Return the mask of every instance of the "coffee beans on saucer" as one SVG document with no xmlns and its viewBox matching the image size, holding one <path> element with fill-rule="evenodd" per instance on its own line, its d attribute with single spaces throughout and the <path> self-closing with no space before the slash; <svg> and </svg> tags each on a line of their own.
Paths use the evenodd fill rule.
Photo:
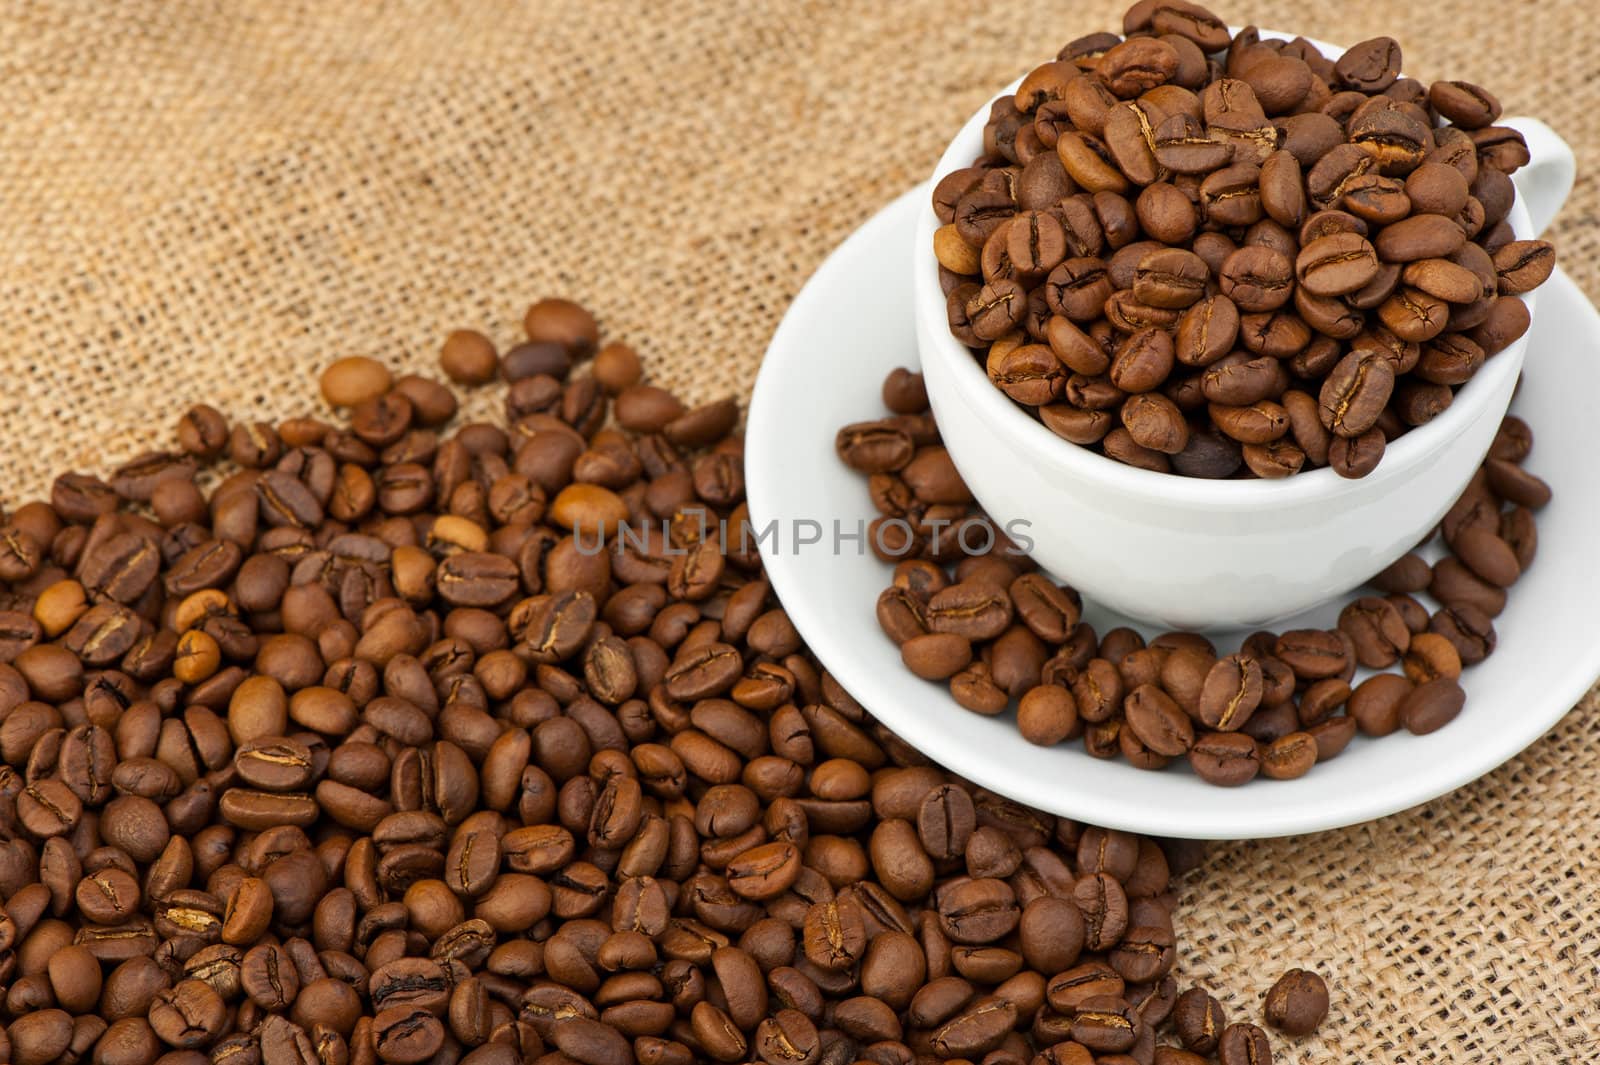
<svg viewBox="0 0 1600 1065">
<path fill-rule="evenodd" d="M 1344 605 L 1333 628 L 1254 633 L 1228 654 L 1199 633 L 1167 632 L 1149 641 L 1129 627 L 1098 633 L 1082 619 L 1082 599 L 1038 570 L 1015 539 L 979 511 L 948 454 L 913 374 L 896 369 L 883 388 L 899 400 L 893 415 L 841 428 L 835 445 L 842 462 L 865 476 L 877 516 L 868 527 L 867 543 L 895 569 L 875 608 L 881 629 L 899 646 L 905 667 L 921 678 L 947 685 L 956 703 L 978 714 L 998 715 L 1015 705 L 1017 727 L 1029 742 L 1044 746 L 1077 741 L 1095 758 L 1122 757 L 1141 769 L 1160 769 L 1181 761 L 1207 783 L 1236 787 L 1258 778 L 1295 779 L 1342 752 L 1355 735 L 1427 734 L 1445 726 L 1463 711 L 1462 670 L 1487 658 L 1496 645 L 1494 619 L 1506 606 L 1508 591 L 1534 558 L 1537 547 L 1535 512 L 1550 500 L 1550 487 L 1520 465 L 1532 448 L 1532 430 L 1516 416 L 1506 416 L 1483 465 L 1435 530 L 1448 552 L 1432 565 L 1413 551 L 1372 578 L 1370 590 Z"/>
<path fill-rule="evenodd" d="M 931 202 L 941 224 L 933 239 L 952 335 L 980 357 L 993 384 L 1061 437 L 1133 466 L 1197 478 L 1282 477 L 1325 465 L 1344 477 L 1362 477 L 1378 466 L 1388 441 L 1440 415 L 1483 363 L 1526 332 L 1530 316 L 1518 297 L 1543 283 L 1555 266 L 1548 242 L 1517 239 L 1507 220 L 1516 192 L 1508 176 L 1529 161 L 1522 135 L 1497 123 L 1501 104 L 1485 89 L 1459 80 L 1422 84 L 1400 75 L 1401 49 L 1391 38 L 1368 39 L 1330 60 L 1304 39 L 1266 41 L 1251 27 L 1231 37 L 1222 19 L 1188 0 L 1140 0 L 1124 16 L 1123 36 L 1099 32 L 1073 41 L 992 105 L 980 158 L 936 182 Z"/>
<path fill-rule="evenodd" d="M 1174 878 L 1199 862 L 1198 846 L 1088 827 L 1014 804 L 937 769 L 871 718 L 812 658 L 763 578 L 754 542 L 738 535 L 745 511 L 736 402 L 690 406 L 646 383 L 632 348 L 601 344 L 595 319 L 579 305 L 552 299 L 528 311 L 525 340 L 503 350 L 479 333 L 452 333 L 440 361 L 452 381 L 506 380 L 505 418 L 451 426 L 457 399 L 443 383 L 357 357 L 333 364 L 319 383 L 337 417 L 238 423 L 203 405 L 179 419 L 176 445 L 100 476 L 70 472 L 0 523 L 0 1062 L 120 1065 L 450 1065 L 685 1065 L 707 1061 L 784 1065 L 960 1059 L 1007 1065 L 1159 1060 L 1178 1000 Z M 964 499 L 960 478 L 893 432 L 863 432 L 851 447 L 931 498 Z M 919 377 L 899 373 L 885 385 L 886 403 L 909 414 L 926 406 Z M 1043 583 L 1019 600 L 1036 620 L 1072 607 Z M 1014 608 L 982 594 L 950 601 L 950 614 Z M 1485 543 L 1473 555 L 1490 569 L 1505 562 Z M 1509 469 L 1493 483 L 1532 490 Z"/>
</svg>

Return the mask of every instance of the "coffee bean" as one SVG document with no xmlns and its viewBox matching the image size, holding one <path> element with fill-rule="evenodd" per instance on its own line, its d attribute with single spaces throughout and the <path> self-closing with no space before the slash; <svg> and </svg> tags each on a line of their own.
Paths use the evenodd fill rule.
<svg viewBox="0 0 1600 1065">
<path fill-rule="evenodd" d="M 1264 1013 L 1267 1022 L 1274 1027 L 1293 1036 L 1308 1036 L 1320 1025 L 1328 1013 L 1329 1005 L 1328 989 L 1322 977 L 1306 969 L 1291 969 L 1276 981 L 1266 994 Z"/>
<path fill-rule="evenodd" d="M 1465 603 L 1443 607 L 1430 618 L 1428 631 L 1444 637 L 1455 649 L 1462 665 L 1472 665 L 1482 661 L 1496 648 L 1497 636 L 1490 616 L 1477 607 Z"/>
<path fill-rule="evenodd" d="M 1158 754 L 1176 756 L 1183 754 L 1194 744 L 1195 736 L 1189 718 L 1167 694 L 1153 684 L 1143 684 L 1131 691 L 1124 704 L 1128 725 L 1145 745 Z"/>
<path fill-rule="evenodd" d="M 440 364 L 447 376 L 458 383 L 468 385 L 481 385 L 493 380 L 498 366 L 498 357 L 493 343 L 482 334 L 472 330 L 455 330 L 446 337 L 440 354 Z"/>
<path fill-rule="evenodd" d="M 389 370 L 378 361 L 362 356 L 349 356 L 336 361 L 324 370 L 319 381 L 324 400 L 336 407 L 351 407 L 379 397 L 389 390 L 392 380 Z"/>
<path fill-rule="evenodd" d="M 1411 635 L 1403 619 L 1393 605 L 1384 599 L 1376 597 L 1362 597 L 1347 605 L 1339 616 L 1338 627 L 1349 639 L 1354 648 L 1357 661 L 1362 665 L 1374 669 L 1382 669 L 1394 664 L 1409 648 Z"/>
<path fill-rule="evenodd" d="M 1177 999 L 1173 1017 L 1178 1036 L 1185 1048 L 1198 1054 L 1207 1055 L 1214 1052 L 1227 1025 L 1225 1012 L 1218 1001 L 1201 988 L 1195 987 L 1186 991 Z"/>
<path fill-rule="evenodd" d="M 1337 296 L 1358 291 L 1378 273 L 1379 263 L 1376 251 L 1361 234 L 1353 232 L 1337 232 L 1322 236 L 1304 245 L 1295 263 L 1297 279 L 1312 293 L 1321 296 Z"/>
<path fill-rule="evenodd" d="M 1098 997 L 1086 1000 L 1078 1008 L 1071 1027 L 1072 1039 L 1098 1054 L 1111 1054 L 1129 1050 L 1138 1039 L 1139 1019 L 1137 1013 L 1122 998 Z"/>
<path fill-rule="evenodd" d="M 72 1016 L 62 1009 L 41 1009 L 24 1015 L 13 1021 L 7 1031 L 13 1059 L 18 1065 L 44 1065 L 57 1059 L 67 1050 L 73 1035 Z"/>
<path fill-rule="evenodd" d="M 1307 732 L 1290 732 L 1277 737 L 1258 750 L 1258 757 L 1263 775 L 1276 780 L 1291 780 L 1303 776 L 1312 769 L 1318 756 L 1318 747 L 1315 737 Z M 1263 719 L 1257 717 L 1256 724 Z"/>
<path fill-rule="evenodd" d="M 1138 299 L 1153 307 L 1181 309 L 1195 303 L 1204 293 L 1209 271 L 1204 262 L 1191 252 L 1175 248 L 1168 248 L 1148 253 L 1139 260 L 1134 277 L 1133 292 Z"/>
<path fill-rule="evenodd" d="M 159 992 L 150 1006 L 149 1022 L 156 1035 L 169 1046 L 184 1049 L 191 1049 L 208 1045 L 220 1034 L 227 1019 L 227 1007 L 215 990 L 205 982 L 187 978 L 169 989 Z"/>
<path fill-rule="evenodd" d="M 1544 481 L 1513 463 L 1504 460 L 1491 458 L 1485 464 L 1489 485 L 1492 491 L 1502 499 L 1514 505 L 1536 510 L 1548 503 L 1552 493 Z"/>
<path fill-rule="evenodd" d="M 766 1065 L 813 1065 L 819 1059 L 820 1045 L 816 1027 L 805 1014 L 793 1009 L 781 1009 L 768 1018 L 763 1019 L 757 1029 L 754 1045 L 757 1054 Z"/>
<path fill-rule="evenodd" d="M 1480 578 L 1498 587 L 1509 587 L 1520 576 L 1521 568 L 1515 552 L 1509 544 L 1493 531 L 1479 527 L 1470 527 L 1461 531 L 1451 544 L 1454 552 L 1464 565 Z"/>
<path fill-rule="evenodd" d="M 1197 709 L 1200 720 L 1210 728 L 1222 732 L 1235 731 L 1244 725 L 1261 702 L 1263 691 L 1263 678 L 1260 662 L 1246 654 L 1236 654 L 1218 661 L 1207 674 L 1199 697 Z"/>
<path fill-rule="evenodd" d="M 1124 427 L 1139 446 L 1167 454 L 1179 454 L 1188 446 L 1189 434 L 1188 424 L 1179 408 L 1166 396 L 1148 392 L 1131 396 L 1122 406 L 1120 416 Z"/>
<path fill-rule="evenodd" d="M 1373 428 L 1356 437 L 1335 436 L 1329 448 L 1329 465 L 1340 476 L 1353 479 L 1365 476 L 1375 469 L 1380 460 L 1387 443 L 1381 429 Z"/>
<path fill-rule="evenodd" d="M 1447 676 L 1440 676 L 1415 687 L 1404 699 L 1399 708 L 1399 722 L 1413 734 L 1422 735 L 1435 731 L 1452 721 L 1460 714 L 1466 695 L 1456 680 Z"/>
<path fill-rule="evenodd" d="M 1238 733 L 1212 733 L 1197 738 L 1188 755 L 1191 766 L 1196 774 L 1207 782 L 1224 786 L 1237 786 L 1248 782 L 1256 776 L 1260 768 L 1255 742 L 1251 737 Z"/>
<path fill-rule="evenodd" d="M 1121 393 L 1148 392 L 1160 386 L 1171 372 L 1174 361 L 1174 347 L 1171 337 L 1165 330 L 1153 326 L 1137 329 L 1119 346 L 1109 368 L 1109 383 Z"/>
<path fill-rule="evenodd" d="M 1235 1022 L 1224 1029 L 1218 1041 L 1217 1055 L 1220 1065 L 1271 1065 L 1273 1058 L 1268 1038 L 1263 1030 L 1252 1024 Z"/>
<path fill-rule="evenodd" d="M 379 1011 L 372 1021 L 372 1040 L 379 1058 L 384 1061 L 410 1065 L 430 1060 L 442 1047 L 445 1037 L 444 1027 L 439 1018 L 430 1012 L 407 1006 L 393 1006 Z"/>
<path fill-rule="evenodd" d="M 1243 312 L 1258 312 L 1274 310 L 1288 301 L 1292 294 L 1295 272 L 1290 260 L 1280 251 L 1259 245 L 1237 249 L 1223 264 L 1219 280 L 1221 290 Z"/>
</svg>

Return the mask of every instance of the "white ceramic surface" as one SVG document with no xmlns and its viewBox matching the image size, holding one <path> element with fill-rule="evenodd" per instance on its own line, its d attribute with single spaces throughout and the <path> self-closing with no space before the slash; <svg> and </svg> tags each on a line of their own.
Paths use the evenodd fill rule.
<svg viewBox="0 0 1600 1065">
<path fill-rule="evenodd" d="M 1257 781 L 1236 791 L 1204 785 L 1180 766 L 1155 774 L 1088 757 L 1077 744 L 1047 749 L 1026 744 L 1010 718 L 988 719 L 961 709 L 944 686 L 920 681 L 903 668 L 897 649 L 875 623 L 874 604 L 891 571 L 853 540 L 874 515 L 863 479 L 845 468 L 833 453 L 835 430 L 849 422 L 883 416 L 879 387 L 889 369 L 917 364 L 911 280 L 904 269 L 928 190 L 920 187 L 865 224 L 828 259 L 791 306 L 768 351 L 751 401 L 746 446 L 748 497 L 758 528 L 773 522 L 774 538 L 762 543 L 768 575 L 797 628 L 828 669 L 876 716 L 929 756 L 983 786 L 1054 813 L 1123 829 L 1196 838 L 1239 838 L 1293 834 L 1356 823 L 1413 806 L 1474 780 L 1526 746 L 1557 722 L 1600 673 L 1600 553 L 1594 549 L 1594 530 L 1600 527 L 1600 478 L 1593 476 L 1592 398 L 1600 393 L 1600 317 L 1560 272 L 1545 286 L 1524 382 L 1512 409 L 1533 424 L 1537 442 L 1528 467 L 1554 484 L 1555 500 L 1539 517 L 1540 552 L 1497 622 L 1501 640 L 1495 654 L 1462 678 L 1470 699 L 1460 719 L 1429 737 L 1358 738 L 1341 757 L 1292 782 Z M 1293 624 L 1331 625 L 1342 601 L 1316 606 Z M 1085 615 L 1101 629 L 1122 621 L 1091 601 Z"/>
<path fill-rule="evenodd" d="M 1023 522 L 1034 542 L 1033 557 L 1048 570 L 1093 598 L 1135 617 L 1174 627 L 1198 629 L 1266 624 L 1354 587 L 1404 553 L 1436 523 L 1478 466 L 1504 413 L 1527 349 L 1525 337 L 1488 361 L 1443 415 L 1392 443 L 1374 474 L 1358 480 L 1342 479 L 1325 467 L 1282 480 L 1203 481 L 1131 468 L 1059 438 L 994 387 L 969 349 L 950 336 L 931 241 L 940 222 L 926 203 L 918 210 L 916 239 L 910 251 L 915 285 L 916 336 L 931 402 L 952 458 L 985 509 L 1004 527 Z M 1533 119 L 1511 119 L 1527 139 L 1534 161 L 1516 176 L 1520 195 L 1509 219 L 1518 237 L 1531 237 L 1554 215 L 1572 184 L 1572 151 L 1549 127 Z M 934 181 L 980 156 L 989 106 L 985 103 L 958 134 L 934 171 Z M 1343 50 L 1318 43 L 1334 58 Z"/>
</svg>

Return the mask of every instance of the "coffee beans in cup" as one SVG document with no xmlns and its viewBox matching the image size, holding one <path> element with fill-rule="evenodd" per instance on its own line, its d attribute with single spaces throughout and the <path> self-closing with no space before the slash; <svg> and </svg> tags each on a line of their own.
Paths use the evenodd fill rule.
<svg viewBox="0 0 1600 1065">
<path fill-rule="evenodd" d="M 1095 1052 L 1151 1065 L 1174 1037 L 1176 877 L 1198 863 L 1197 846 L 1088 827 L 1017 805 L 938 769 L 872 719 L 810 655 L 766 583 L 753 542 L 738 538 L 744 511 L 736 403 L 690 406 L 643 382 L 633 349 L 601 344 L 593 315 L 569 300 L 543 300 L 527 312 L 525 339 L 501 349 L 479 332 L 452 333 L 440 361 L 452 381 L 507 380 L 504 418 L 450 426 L 457 403 L 442 382 L 345 359 L 319 379 L 336 416 L 234 424 L 208 406 L 182 417 L 174 447 L 99 475 L 70 472 L 0 523 L 0 1062 L 123 1065 L 394 1063 L 650 1065 L 756 1061 L 777 1065 L 965 1059 L 997 1065 L 1084 1062 Z M 886 383 L 885 401 L 913 421 L 852 437 L 851 452 L 958 509 L 965 487 L 934 455 L 910 464 L 932 431 L 919 378 L 901 373 Z M 1004 601 L 982 591 L 942 599 L 952 625 L 985 632 L 996 609 L 1060 626 L 1075 606 L 1043 581 Z M 1508 468 L 1493 483 L 1529 499 L 1535 487 Z M 1059 729 L 1062 707 L 1045 693 L 1040 728 Z M 1434 647 L 1411 667 L 1437 673 L 1449 657 Z M 1506 562 L 1485 542 L 1472 555 L 1490 569 Z"/>
<path fill-rule="evenodd" d="M 875 608 L 881 629 L 899 647 L 905 667 L 923 679 L 947 685 L 954 701 L 974 713 L 998 716 L 1014 705 L 1016 726 L 1027 741 L 1046 747 L 1076 741 L 1094 758 L 1122 757 L 1143 770 L 1184 763 L 1206 783 L 1233 787 L 1258 779 L 1293 780 L 1341 753 L 1356 735 L 1429 734 L 1454 720 L 1465 707 L 1462 670 L 1487 658 L 1496 645 L 1494 619 L 1537 550 L 1535 512 L 1551 499 L 1548 485 L 1520 465 L 1532 449 L 1532 429 L 1516 416 L 1506 416 L 1483 464 L 1435 531 L 1446 552 L 1431 564 L 1413 550 L 1372 578 L 1370 588 L 1343 607 L 1333 628 L 1254 633 L 1229 654 L 1198 632 L 1166 632 L 1148 640 L 1128 627 L 1099 633 L 1082 620 L 1081 596 L 1039 571 L 1016 541 L 978 509 L 944 447 L 915 375 L 900 368 L 884 387 L 901 400 L 887 417 L 840 428 L 835 446 L 842 463 L 865 476 L 877 517 L 868 525 L 867 543 L 894 571 Z"/>
<path fill-rule="evenodd" d="M 991 106 L 981 157 L 935 182 L 931 203 L 941 225 L 933 240 L 952 336 L 972 349 L 996 387 L 1061 437 L 1129 465 L 1187 476 L 1280 478 L 1325 465 L 1346 478 L 1375 470 L 1388 442 L 1439 415 L 1485 362 L 1525 333 L 1530 315 L 1519 297 L 1540 285 L 1555 267 L 1549 242 L 1517 239 L 1507 220 L 1516 192 L 1508 176 L 1529 161 L 1527 147 L 1515 129 L 1497 125 L 1501 105 L 1487 90 L 1459 80 L 1424 84 L 1401 75 L 1401 47 L 1389 37 L 1370 39 L 1329 60 L 1305 39 L 1266 40 L 1252 27 L 1230 36 L 1222 19 L 1188 0 L 1141 1 L 1125 13 L 1122 36 L 1102 32 L 1074 40 Z"/>
</svg>

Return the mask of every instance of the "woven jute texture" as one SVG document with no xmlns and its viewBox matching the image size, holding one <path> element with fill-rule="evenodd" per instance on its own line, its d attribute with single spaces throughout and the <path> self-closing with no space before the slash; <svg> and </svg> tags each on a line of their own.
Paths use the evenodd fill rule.
<svg viewBox="0 0 1600 1065">
<path fill-rule="evenodd" d="M 192 401 L 274 418 L 315 408 L 312 375 L 335 356 L 367 353 L 404 368 L 429 368 L 446 329 L 474 324 L 507 343 L 532 296 L 567 293 L 593 305 L 611 335 L 637 343 L 654 378 L 700 398 L 747 391 L 783 308 L 830 248 L 883 204 L 926 175 L 948 136 L 991 92 L 1076 35 L 1117 25 L 1122 5 L 1107 0 L 849 3 L 826 0 L 537 0 L 529 4 L 122 0 L 114 4 L 0 3 L 0 494 L 8 506 L 39 495 L 64 468 L 98 469 L 168 439 L 175 417 Z M 1181 930 L 1189 974 L 1221 992 L 1235 1016 L 1260 1019 L 1260 995 L 1283 968 L 1314 963 L 1335 985 L 1334 1012 L 1322 1035 L 1280 1053 L 1280 1061 L 1586 1062 L 1600 1060 L 1600 716 L 1588 701 L 1551 735 L 1495 774 L 1419 811 L 1319 837 L 1223 847 L 1189 883 Z M 1593 297 L 1600 296 L 1600 29 L 1593 0 L 1256 2 L 1218 8 L 1227 17 L 1346 43 L 1385 32 L 1403 41 L 1410 74 L 1464 78 L 1492 88 L 1512 112 L 1541 115 L 1577 146 L 1583 178 L 1555 230 L 1563 263 Z"/>
</svg>

